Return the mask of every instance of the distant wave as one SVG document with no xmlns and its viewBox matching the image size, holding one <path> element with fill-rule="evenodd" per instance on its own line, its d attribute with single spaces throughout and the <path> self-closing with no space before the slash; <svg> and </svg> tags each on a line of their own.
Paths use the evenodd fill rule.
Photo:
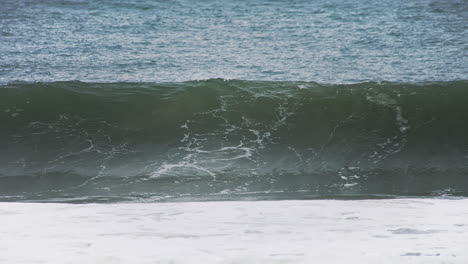
<svg viewBox="0 0 468 264">
<path fill-rule="evenodd" d="M 468 195 L 468 81 L 413 83 L 374 82 L 336 85 L 307 82 L 273 82 L 212 79 L 180 83 L 85 83 L 76 81 L 45 83 L 19 83 L 0 86 L 0 200 L 78 201 L 83 200 L 104 201 L 144 199 L 154 200 L 189 199 L 239 199 L 243 197 L 292 198 L 309 198 L 378 195 Z"/>
</svg>

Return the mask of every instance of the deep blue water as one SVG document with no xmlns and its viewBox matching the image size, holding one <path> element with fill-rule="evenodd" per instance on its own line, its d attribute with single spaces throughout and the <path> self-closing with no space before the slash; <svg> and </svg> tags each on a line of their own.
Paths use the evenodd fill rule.
<svg viewBox="0 0 468 264">
<path fill-rule="evenodd" d="M 343 1 L 270 1 L 262 0 L 240 1 L 192 1 L 186 0 L 164 1 L 141 0 L 130 1 L 102 0 L 98 1 L 74 0 L 2 0 L 0 11 L 0 83 L 19 81 L 46 81 L 75 80 L 97 82 L 131 81 L 136 82 L 159 82 L 217 78 L 252 80 L 309 81 L 332 83 L 342 83 L 372 81 L 398 81 L 402 82 L 459 80 L 467 78 L 468 60 L 468 2 L 464 0 L 417 0 L 367 1 L 363 0 Z"/>
</svg>

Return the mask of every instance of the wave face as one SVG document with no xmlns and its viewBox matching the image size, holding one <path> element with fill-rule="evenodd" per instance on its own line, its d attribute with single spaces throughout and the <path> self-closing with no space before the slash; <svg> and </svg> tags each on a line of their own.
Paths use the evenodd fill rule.
<svg viewBox="0 0 468 264">
<path fill-rule="evenodd" d="M 83 201 L 121 201 L 132 200 L 147 201 L 250 199 L 302 199 L 332 197 L 403 196 L 468 195 L 468 81 L 460 81 L 407 84 L 391 82 L 331 85 L 308 82 L 267 82 L 213 79 L 180 83 L 96 83 L 68 82 L 13 84 L 0 86 L 0 200 Z"/>
</svg>

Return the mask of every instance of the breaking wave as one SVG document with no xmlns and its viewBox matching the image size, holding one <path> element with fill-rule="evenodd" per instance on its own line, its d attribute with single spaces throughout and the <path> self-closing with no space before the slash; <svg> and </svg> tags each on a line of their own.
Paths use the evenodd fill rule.
<svg viewBox="0 0 468 264">
<path fill-rule="evenodd" d="M 310 82 L 271 82 L 212 79 L 179 83 L 85 83 L 76 81 L 45 83 L 16 83 L 0 86 L 0 200 L 80 201 L 173 200 L 213 199 L 301 199 L 335 197 L 399 196 L 468 195 L 468 81 L 413 83 L 374 82 L 355 84 L 322 84 Z"/>
</svg>

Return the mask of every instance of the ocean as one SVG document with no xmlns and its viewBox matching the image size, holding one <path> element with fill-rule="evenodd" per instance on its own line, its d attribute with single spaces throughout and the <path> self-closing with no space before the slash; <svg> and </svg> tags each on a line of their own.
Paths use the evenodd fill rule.
<svg viewBox="0 0 468 264">
<path fill-rule="evenodd" d="M 22 1 L 2 1 L 0 13 L 0 201 L 49 201 L 74 202 L 229 200 L 250 199 L 382 198 L 416 196 L 466 196 L 468 192 L 468 125 L 467 38 L 468 4 L 464 1 L 207 1 L 58 1 Z"/>
<path fill-rule="evenodd" d="M 466 251 L 468 228 L 468 4 L 466 0 L 414 0 L 408 1 L 326 0 L 1 0 L 0 5 L 0 263 L 159 264 L 356 263 L 468 263 Z"/>
</svg>

